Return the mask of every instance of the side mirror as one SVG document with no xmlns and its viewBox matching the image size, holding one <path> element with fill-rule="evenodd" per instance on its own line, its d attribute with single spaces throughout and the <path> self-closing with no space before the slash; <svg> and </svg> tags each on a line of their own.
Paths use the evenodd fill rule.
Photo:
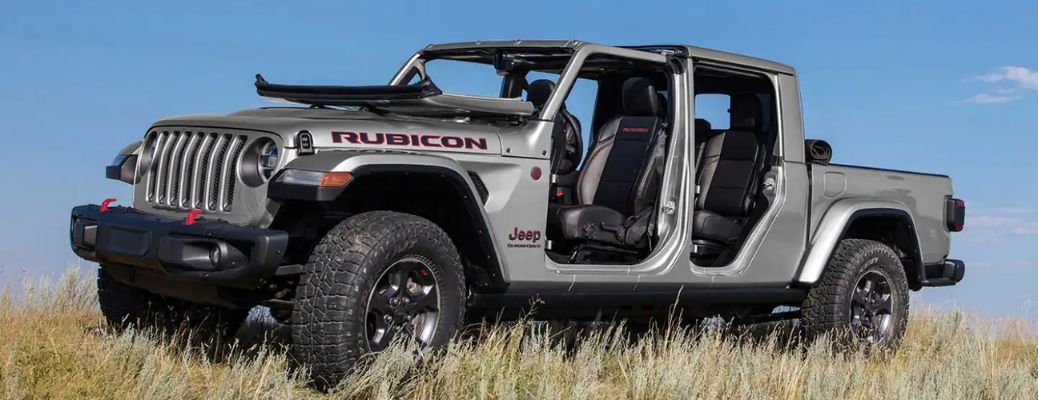
<svg viewBox="0 0 1038 400">
<path fill-rule="evenodd" d="M 832 158 L 832 146 L 823 140 L 805 140 L 805 157 L 808 162 L 823 165 L 829 165 Z"/>
<path fill-rule="evenodd" d="M 142 146 L 142 141 L 137 141 L 125 147 L 118 154 L 110 165 L 106 167 L 106 178 L 121 181 L 132 185 L 137 181 L 136 170 L 137 170 L 139 154 Z"/>
</svg>

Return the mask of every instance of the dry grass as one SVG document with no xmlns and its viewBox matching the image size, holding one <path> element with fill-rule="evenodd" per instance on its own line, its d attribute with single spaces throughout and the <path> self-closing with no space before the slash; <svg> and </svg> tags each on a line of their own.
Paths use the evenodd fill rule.
<svg viewBox="0 0 1038 400">
<path fill-rule="evenodd" d="M 240 335 L 244 344 L 218 363 L 198 351 L 167 343 L 148 333 L 111 334 L 104 330 L 95 304 L 93 282 L 70 272 L 55 284 L 28 284 L 17 300 L 9 293 L 0 294 L 0 398 L 207 398 L 429 398 L 556 399 L 751 398 L 782 399 L 935 398 L 958 399 L 983 398 L 1038 399 L 1038 332 L 1027 324 L 968 319 L 957 313 L 914 316 L 901 351 L 889 358 L 835 354 L 824 342 L 806 346 L 788 343 L 779 330 L 759 337 L 706 330 L 694 333 L 672 331 L 632 341 L 617 326 L 557 334 L 544 325 L 528 323 L 492 328 L 472 338 L 454 341 L 442 356 L 415 361 L 413 353 L 399 347 L 372 358 L 366 369 L 347 380 L 334 393 L 324 394 L 309 390 L 278 345 L 256 339 L 276 331 L 269 323 L 254 320 Z"/>
</svg>

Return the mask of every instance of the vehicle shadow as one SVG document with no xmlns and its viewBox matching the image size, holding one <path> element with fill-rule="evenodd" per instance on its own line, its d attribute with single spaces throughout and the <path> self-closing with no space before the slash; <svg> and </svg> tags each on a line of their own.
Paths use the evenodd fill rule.
<svg viewBox="0 0 1038 400">
<path fill-rule="evenodd" d="M 455 341 L 464 341 L 476 346 L 493 346 L 487 343 L 501 340 L 528 341 L 537 341 L 545 345 L 562 349 L 568 354 L 573 354 L 590 341 L 595 345 L 616 346 L 632 346 L 646 341 L 655 342 L 681 340 L 724 340 L 743 345 L 770 345 L 774 350 L 797 352 L 805 348 L 801 328 L 796 321 L 785 321 L 751 324 L 735 324 L 720 318 L 708 318 L 679 324 L 670 323 L 634 324 L 626 320 L 612 321 L 546 321 L 530 320 L 508 321 L 488 321 L 467 324 L 456 337 Z M 292 341 L 290 327 L 277 322 L 263 308 L 256 308 L 235 336 L 236 342 L 230 345 L 229 351 L 212 353 L 211 361 L 220 361 L 228 359 L 250 359 L 273 352 L 287 354 Z"/>
</svg>

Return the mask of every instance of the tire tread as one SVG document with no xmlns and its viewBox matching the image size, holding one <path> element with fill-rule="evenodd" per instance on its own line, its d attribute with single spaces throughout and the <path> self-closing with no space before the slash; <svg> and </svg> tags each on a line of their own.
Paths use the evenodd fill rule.
<svg viewBox="0 0 1038 400">
<path fill-rule="evenodd" d="M 341 222 L 326 234 L 312 252 L 301 276 L 296 291 L 293 312 L 290 323 L 293 341 L 292 352 L 296 360 L 309 368 L 312 381 L 320 387 L 332 386 L 342 379 L 368 350 L 364 316 L 369 288 L 374 282 L 381 266 L 376 262 L 417 247 L 428 247 L 442 252 L 454 267 L 440 266 L 439 272 L 450 275 L 443 278 L 456 280 L 464 295 L 464 277 L 459 256 L 448 235 L 430 221 L 413 215 L 387 211 L 373 211 L 352 216 Z M 465 307 L 455 307 L 459 314 L 454 327 L 437 327 L 455 332 L 460 328 Z"/>
<path fill-rule="evenodd" d="M 857 279 L 863 271 L 863 266 L 870 257 L 886 256 L 896 261 L 892 265 L 884 265 L 892 280 L 892 294 L 897 296 L 895 314 L 899 320 L 895 321 L 895 331 L 890 346 L 896 346 L 904 332 L 907 323 L 908 311 L 908 285 L 904 270 L 899 258 L 890 247 L 880 242 L 864 239 L 843 239 L 838 243 L 822 276 L 816 285 L 810 289 L 802 305 L 801 323 L 807 337 L 813 339 L 846 328 L 849 315 L 849 292 L 857 283 Z M 838 341 L 843 338 L 835 337 Z"/>
</svg>

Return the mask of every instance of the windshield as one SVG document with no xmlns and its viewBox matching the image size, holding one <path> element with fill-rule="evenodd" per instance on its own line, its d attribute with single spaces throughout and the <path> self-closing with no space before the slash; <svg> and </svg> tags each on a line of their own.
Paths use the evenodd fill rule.
<svg viewBox="0 0 1038 400">
<path fill-rule="evenodd" d="M 262 76 L 257 75 L 256 87 L 259 95 L 272 99 L 316 106 L 358 106 L 371 110 L 381 110 L 404 114 L 443 117 L 504 118 L 514 121 L 534 116 L 543 105 L 524 101 L 524 92 L 530 82 L 526 78 L 540 74 L 549 75 L 554 82 L 572 57 L 571 49 L 551 48 L 461 48 L 423 53 L 409 63 L 407 68 L 388 85 L 362 86 L 336 86 L 290 85 L 267 82 Z M 593 80 L 607 68 L 592 65 L 590 70 L 582 70 L 579 77 Z"/>
<path fill-rule="evenodd" d="M 498 97 L 501 91 L 503 77 L 499 75 L 492 65 L 448 59 L 438 59 L 426 62 L 425 67 L 427 75 L 443 92 L 475 96 Z M 417 75 L 412 82 L 418 79 Z"/>
</svg>

